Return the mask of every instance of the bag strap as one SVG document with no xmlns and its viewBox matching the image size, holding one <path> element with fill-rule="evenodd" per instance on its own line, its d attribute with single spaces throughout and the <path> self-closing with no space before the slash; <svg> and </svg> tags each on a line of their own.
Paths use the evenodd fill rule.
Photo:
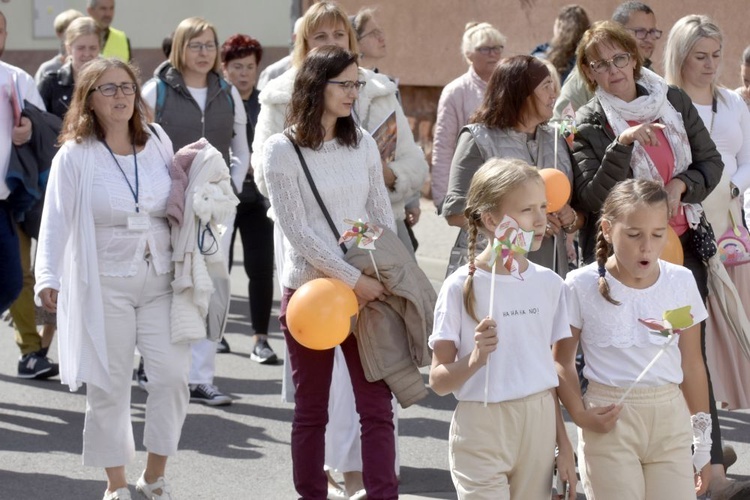
<svg viewBox="0 0 750 500">
<path fill-rule="evenodd" d="M 287 136 L 293 145 L 302 166 L 303 170 L 311 188 L 313 194 L 325 217 L 328 223 L 338 242 L 340 238 L 340 235 L 319 193 L 299 147 L 289 136 Z M 348 250 L 344 243 L 338 243 L 344 253 L 346 254 Z"/>
</svg>

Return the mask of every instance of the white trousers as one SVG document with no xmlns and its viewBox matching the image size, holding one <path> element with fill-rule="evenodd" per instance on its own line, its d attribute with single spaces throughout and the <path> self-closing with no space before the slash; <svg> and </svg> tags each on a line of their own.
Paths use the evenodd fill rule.
<svg viewBox="0 0 750 500">
<path fill-rule="evenodd" d="M 187 377 L 189 366 L 189 346 L 170 343 L 170 310 L 172 295 L 171 282 L 173 278 L 172 274 L 157 275 L 149 259 L 140 262 L 137 274 L 129 278 L 100 276 L 104 311 L 105 332 L 111 384 L 111 392 L 106 392 L 94 385 L 87 385 L 85 425 L 83 435 L 83 465 L 102 467 L 124 466 L 135 457 L 135 449 L 130 410 L 134 351 L 137 346 L 144 359 L 149 381 L 143 445 L 150 452 L 167 456 L 175 454 L 186 414 L 189 400 Z"/>
<path fill-rule="evenodd" d="M 206 339 L 192 343 L 191 365 L 189 379 L 189 384 L 212 384 L 215 372 L 215 367 L 217 342 Z M 219 239 L 220 250 L 224 255 L 225 261 L 229 266 L 229 255 L 231 244 L 232 234 L 234 226 L 235 217 L 233 214 L 225 223 L 226 229 Z"/>
</svg>

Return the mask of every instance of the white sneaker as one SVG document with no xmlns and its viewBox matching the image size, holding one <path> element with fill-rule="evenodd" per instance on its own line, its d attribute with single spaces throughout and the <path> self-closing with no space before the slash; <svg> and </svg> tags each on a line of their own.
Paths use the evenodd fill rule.
<svg viewBox="0 0 750 500">
<path fill-rule="evenodd" d="M 174 500 L 171 494 L 170 488 L 163 476 L 158 478 L 154 483 L 148 484 L 144 477 L 145 471 L 138 480 L 136 484 L 136 489 L 146 500 Z"/>
</svg>

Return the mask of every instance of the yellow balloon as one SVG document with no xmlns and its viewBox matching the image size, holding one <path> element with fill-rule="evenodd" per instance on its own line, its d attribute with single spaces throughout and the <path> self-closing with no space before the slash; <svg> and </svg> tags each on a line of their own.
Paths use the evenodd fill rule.
<svg viewBox="0 0 750 500">
<path fill-rule="evenodd" d="M 287 325 L 291 334 L 299 343 L 308 348 L 316 350 L 323 350 L 330 349 L 342 343 L 353 330 L 359 310 L 356 296 L 351 288 L 339 280 L 330 278 L 319 278 L 306 283 L 296 290 L 289 301 L 286 312 Z"/>
<path fill-rule="evenodd" d="M 684 259 L 683 247 L 680 241 L 679 237 L 671 226 L 668 226 L 667 231 L 667 242 L 660 256 L 661 259 L 674 264 L 683 265 Z"/>
</svg>

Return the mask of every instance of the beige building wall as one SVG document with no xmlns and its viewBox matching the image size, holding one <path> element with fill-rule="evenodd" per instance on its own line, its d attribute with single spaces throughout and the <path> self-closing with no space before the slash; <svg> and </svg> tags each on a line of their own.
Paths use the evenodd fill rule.
<svg viewBox="0 0 750 500">
<path fill-rule="evenodd" d="M 387 35 L 389 56 L 382 66 L 383 72 L 398 77 L 402 85 L 417 86 L 442 86 L 466 71 L 467 66 L 460 53 L 460 43 L 465 24 L 470 21 L 485 21 L 491 23 L 507 36 L 508 40 L 504 55 L 509 56 L 528 53 L 537 45 L 550 39 L 555 18 L 560 8 L 571 3 L 577 3 L 586 9 L 592 21 L 610 18 L 614 8 L 622 2 L 618 0 L 583 0 L 576 2 L 559 0 L 340 0 L 340 4 L 352 15 L 363 6 L 377 7 L 378 19 Z M 676 20 L 688 14 L 706 14 L 712 17 L 725 33 L 723 82 L 733 88 L 739 85 L 739 61 L 742 51 L 750 42 L 747 22 L 750 3 L 746 0 L 654 0 L 646 2 L 655 10 L 658 28 L 664 31 L 664 37 L 657 42 L 657 50 L 654 56 L 657 70 L 661 72 L 661 54 L 668 31 Z"/>
</svg>

